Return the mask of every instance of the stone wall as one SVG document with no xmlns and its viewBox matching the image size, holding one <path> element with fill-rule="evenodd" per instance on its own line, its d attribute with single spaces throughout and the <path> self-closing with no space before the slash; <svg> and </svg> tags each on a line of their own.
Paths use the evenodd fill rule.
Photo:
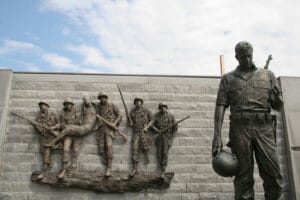
<svg viewBox="0 0 300 200">
<path fill-rule="evenodd" d="M 112 194 L 102 194 L 80 189 L 53 188 L 49 186 L 37 184 L 30 181 L 31 171 L 41 170 L 41 155 L 39 151 L 39 136 L 28 123 L 11 115 L 7 115 L 7 123 L 5 135 L 0 183 L 0 199 L 36 199 L 40 200 L 65 199 L 78 199 L 82 200 L 103 199 L 181 199 L 222 200 L 233 199 L 233 186 L 231 178 L 222 178 L 216 175 L 211 166 L 211 144 L 213 132 L 213 117 L 217 90 L 220 79 L 216 77 L 187 77 L 165 76 L 140 76 L 118 75 L 72 74 L 14 73 L 11 85 L 8 109 L 29 117 L 33 119 L 38 109 L 38 102 L 42 99 L 48 101 L 53 112 L 58 113 L 62 107 L 62 102 L 65 97 L 71 97 L 79 106 L 82 95 L 90 95 L 95 102 L 98 91 L 106 91 L 109 96 L 109 100 L 115 103 L 120 109 L 124 117 L 121 126 L 121 130 L 131 137 L 131 129 L 126 127 L 126 119 L 124 109 L 116 86 L 118 82 L 122 90 L 128 107 L 132 108 L 134 97 L 142 97 L 147 107 L 156 113 L 158 103 L 162 101 L 169 105 L 169 109 L 178 119 L 190 114 L 191 118 L 180 125 L 169 154 L 169 163 L 166 171 L 174 171 L 175 175 L 169 189 L 165 190 L 149 190 L 138 193 Z M 83 169 L 104 169 L 98 154 L 95 133 L 84 138 L 79 160 L 79 167 Z M 113 169 L 131 170 L 131 159 L 130 142 L 124 143 L 121 137 L 114 140 L 114 152 Z M 284 177 L 285 199 L 288 199 L 289 190 L 286 151 L 282 128 L 281 117 L 279 112 L 278 149 L 281 168 Z M 147 167 L 140 163 L 140 170 L 155 171 L 156 167 L 155 149 L 152 145 L 150 152 L 150 163 Z M 257 199 L 263 199 L 263 193 L 262 182 L 255 168 L 255 187 Z M 54 156 L 54 165 L 53 170 L 59 170 L 61 166 L 61 153 L 57 151 Z M 228 112 L 225 118 L 223 137 L 223 142 L 227 142 L 228 128 Z"/>
</svg>

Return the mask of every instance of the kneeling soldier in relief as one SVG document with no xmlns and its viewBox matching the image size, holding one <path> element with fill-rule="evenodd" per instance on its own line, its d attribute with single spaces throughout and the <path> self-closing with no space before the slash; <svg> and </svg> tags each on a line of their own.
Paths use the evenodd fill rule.
<svg viewBox="0 0 300 200">
<path fill-rule="evenodd" d="M 135 107 L 130 111 L 129 118 L 130 116 L 129 124 L 132 128 L 133 135 L 132 138 L 132 151 L 133 169 L 131 173 L 130 172 L 130 176 L 134 176 L 138 171 L 137 170 L 139 159 L 139 150 L 143 150 L 145 157 L 145 164 L 149 164 L 149 136 L 146 135 L 146 132 L 144 132 L 144 128 L 148 126 L 152 119 L 152 115 L 150 111 L 146 108 L 143 105 L 143 99 L 139 98 L 135 98 L 134 103 Z"/>
<path fill-rule="evenodd" d="M 44 145 L 48 143 L 54 139 L 54 137 L 53 132 L 52 134 L 48 128 L 48 130 L 40 126 L 35 125 L 34 128 L 35 126 L 36 131 L 40 133 L 42 135 L 41 142 L 41 149 L 43 156 L 43 167 L 42 172 L 43 173 L 39 174 L 38 179 L 43 179 L 44 175 L 46 171 L 50 170 L 51 164 L 51 153 L 52 147 L 45 147 Z M 43 101 L 42 100 L 39 104 L 40 111 L 38 113 L 35 120 L 36 121 L 41 124 L 45 125 L 49 127 L 56 125 L 58 121 L 54 113 L 49 111 L 48 108 L 49 108 L 49 104 Z"/>
</svg>

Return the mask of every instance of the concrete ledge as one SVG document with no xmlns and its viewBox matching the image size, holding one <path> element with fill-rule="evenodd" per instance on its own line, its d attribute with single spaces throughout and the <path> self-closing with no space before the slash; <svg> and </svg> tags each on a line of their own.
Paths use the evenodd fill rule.
<svg viewBox="0 0 300 200">
<path fill-rule="evenodd" d="M 9 94 L 11 86 L 12 77 L 13 73 L 11 70 L 0 70 L 0 174 L 1 176 L 2 168 L 2 162 L 4 145 L 4 141 L 6 129 L 7 116 L 8 106 Z"/>
</svg>

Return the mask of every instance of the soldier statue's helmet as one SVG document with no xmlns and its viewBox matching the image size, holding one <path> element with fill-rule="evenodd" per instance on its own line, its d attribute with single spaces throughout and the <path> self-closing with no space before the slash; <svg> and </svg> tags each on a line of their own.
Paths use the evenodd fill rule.
<svg viewBox="0 0 300 200">
<path fill-rule="evenodd" d="M 99 92 L 98 95 L 98 99 L 102 98 L 100 97 L 104 97 L 108 98 L 108 96 L 103 92 Z"/>
<path fill-rule="evenodd" d="M 44 105 L 45 105 L 49 108 L 50 107 L 49 104 L 42 100 L 42 102 L 41 100 L 38 104 L 39 106 Z"/>
<path fill-rule="evenodd" d="M 65 98 L 63 104 L 64 106 L 69 103 L 70 104 L 74 105 L 74 102 L 69 98 Z"/>
<path fill-rule="evenodd" d="M 247 52 L 252 54 L 253 52 L 253 48 L 251 44 L 249 42 L 245 41 L 243 41 L 239 42 L 238 44 L 236 44 L 235 48 L 235 52 L 236 54 L 243 53 Z"/>
<path fill-rule="evenodd" d="M 158 108 L 160 111 L 162 107 L 165 106 L 167 109 L 168 107 L 166 103 L 159 103 Z"/>
<path fill-rule="evenodd" d="M 135 97 L 137 98 L 134 99 L 134 102 L 135 106 L 137 101 L 141 101 L 142 105 L 144 103 L 142 98 Z"/>
<path fill-rule="evenodd" d="M 224 177 L 230 177 L 235 176 L 238 168 L 238 160 L 235 155 L 229 152 L 222 150 L 217 155 L 213 157 L 212 161 L 212 165 L 215 172 L 221 176 Z"/>
</svg>

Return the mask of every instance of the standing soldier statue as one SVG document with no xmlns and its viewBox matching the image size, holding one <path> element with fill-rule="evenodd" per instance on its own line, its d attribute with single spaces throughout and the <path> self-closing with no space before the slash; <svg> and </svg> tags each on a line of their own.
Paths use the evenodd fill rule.
<svg viewBox="0 0 300 200">
<path fill-rule="evenodd" d="M 105 176 L 110 178 L 111 174 L 112 165 L 113 153 L 113 140 L 115 136 L 115 130 L 110 126 L 106 123 L 102 123 L 100 127 L 98 140 L 99 144 L 99 153 L 102 158 L 104 164 L 106 168 L 105 169 Z M 108 102 L 108 96 L 100 91 L 98 98 L 100 102 L 97 107 L 97 111 L 100 117 L 105 118 L 103 119 L 113 124 L 113 126 L 117 127 L 121 121 L 122 117 L 120 114 L 119 110 L 116 105 L 113 104 Z"/>
<path fill-rule="evenodd" d="M 174 133 L 177 132 L 178 124 L 175 120 L 174 115 L 168 112 L 168 108 L 167 104 L 163 103 L 159 103 L 158 108 L 160 111 L 155 114 L 154 117 L 153 121 L 151 123 L 152 128 L 158 132 L 158 135 L 155 142 L 157 149 L 157 157 L 158 161 L 161 171 L 161 178 L 165 178 L 165 170 L 167 165 L 168 159 L 168 154 L 169 150 L 172 145 Z M 147 127 L 143 130 L 147 131 Z"/>
<path fill-rule="evenodd" d="M 130 119 L 128 122 L 130 124 L 128 125 L 132 127 L 133 134 L 132 139 L 132 151 L 133 169 L 131 173 L 130 172 L 130 176 L 134 176 L 138 171 L 137 166 L 138 168 L 139 156 L 139 152 L 140 148 L 144 153 L 145 159 L 145 164 L 149 164 L 149 138 L 144 131 L 144 128 L 148 126 L 148 125 L 152 120 L 152 115 L 150 111 L 146 108 L 143 105 L 143 99 L 139 98 L 135 98 L 134 103 L 135 107 L 131 110 L 129 115 Z"/>
<path fill-rule="evenodd" d="M 52 147 L 45 147 L 44 144 L 46 144 L 51 141 L 54 137 L 53 132 L 52 134 L 48 128 L 48 130 L 40 126 L 35 125 L 34 128 L 35 126 L 36 131 L 40 133 L 42 135 L 41 142 L 41 149 L 43 156 L 43 166 L 42 173 L 39 174 L 38 179 L 43 179 L 44 175 L 44 173 L 51 169 L 51 153 Z M 37 115 L 35 121 L 48 127 L 50 127 L 56 125 L 58 121 L 54 113 L 48 110 L 49 106 L 46 102 L 42 101 L 40 103 L 39 101 L 39 106 L 40 110 Z"/>
<path fill-rule="evenodd" d="M 61 172 L 58 176 L 59 179 L 62 179 L 64 176 L 68 167 L 70 150 L 72 146 L 72 168 L 76 169 L 77 165 L 77 161 L 79 154 L 81 143 L 81 137 L 71 136 L 73 137 L 69 136 L 64 138 L 63 145 L 63 149 L 62 164 L 63 164 Z M 79 118 L 76 114 L 76 110 L 73 102 L 70 98 L 66 98 L 63 103 L 64 108 L 62 110 L 60 116 L 60 123 L 53 127 L 50 128 L 54 130 L 56 129 L 63 130 L 64 130 L 67 125 L 74 125 L 79 124 Z"/>
<path fill-rule="evenodd" d="M 254 200 L 254 182 L 253 175 L 254 163 L 253 155 L 254 153 L 259 170 L 260 177 L 263 179 L 263 184 L 266 200 L 280 200 L 282 195 L 282 178 L 276 153 L 276 137 L 274 124 L 276 124 L 274 115 L 270 114 L 272 108 L 279 111 L 283 104 L 280 91 L 274 74 L 269 70 L 256 68 L 252 60 L 253 50 L 252 46 L 247 42 L 239 42 L 235 48 L 236 58 L 240 65 L 234 70 L 224 75 L 221 80 L 216 102 L 215 117 L 215 128 L 212 149 L 213 156 L 216 156 L 222 149 L 221 131 L 225 110 L 230 105 L 230 130 L 229 137 L 230 141 L 228 145 L 236 156 L 239 163 L 234 181 L 235 193 L 235 200 Z"/>
</svg>

